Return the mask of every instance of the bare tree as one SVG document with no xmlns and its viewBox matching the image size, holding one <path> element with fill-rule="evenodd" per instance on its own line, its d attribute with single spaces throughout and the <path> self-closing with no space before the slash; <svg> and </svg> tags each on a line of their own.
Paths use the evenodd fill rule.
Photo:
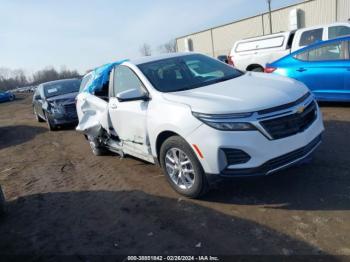
<svg viewBox="0 0 350 262">
<path fill-rule="evenodd" d="M 168 42 L 164 44 L 159 47 L 160 52 L 165 53 L 175 53 L 176 51 L 176 40 L 173 39 Z"/>
<path fill-rule="evenodd" d="M 141 46 L 140 51 L 140 53 L 144 56 L 151 56 L 152 54 L 150 45 L 146 43 L 145 43 Z"/>
<path fill-rule="evenodd" d="M 8 90 L 13 89 L 19 87 L 24 87 L 24 86 L 40 84 L 41 83 L 55 80 L 71 78 L 80 77 L 79 73 L 75 70 L 69 70 L 63 66 L 59 72 L 54 67 L 48 67 L 42 70 L 37 71 L 30 76 L 26 75 L 24 71 L 21 69 L 12 70 L 7 68 L 0 68 L 0 90 Z"/>
</svg>

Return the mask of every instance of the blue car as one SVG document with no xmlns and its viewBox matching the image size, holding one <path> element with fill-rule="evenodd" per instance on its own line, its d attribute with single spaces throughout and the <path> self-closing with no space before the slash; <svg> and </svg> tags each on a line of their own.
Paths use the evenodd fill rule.
<svg viewBox="0 0 350 262">
<path fill-rule="evenodd" d="M 348 36 L 314 44 L 290 54 L 270 64 L 267 64 L 265 71 L 267 73 L 274 73 L 292 78 L 302 82 L 312 91 L 318 101 L 343 101 L 350 102 L 350 36 Z"/>
<path fill-rule="evenodd" d="M 8 91 L 4 92 L 5 91 L 0 91 L 0 102 L 13 101 L 15 99 L 15 95 L 12 93 Z"/>
</svg>

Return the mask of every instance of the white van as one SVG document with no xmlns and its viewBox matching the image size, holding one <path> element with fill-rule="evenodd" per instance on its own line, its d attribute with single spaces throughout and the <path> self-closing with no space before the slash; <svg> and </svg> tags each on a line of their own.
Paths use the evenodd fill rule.
<svg viewBox="0 0 350 262">
<path fill-rule="evenodd" d="M 319 41 L 323 41 L 346 35 L 350 35 L 350 23 L 334 23 L 328 25 L 311 27 L 297 30 L 295 31 L 284 32 L 241 40 L 236 42 L 233 47 L 228 58 L 229 64 L 233 65 L 237 68 L 244 71 L 254 71 L 263 72 L 264 68 L 267 63 L 271 63 L 288 54 L 309 45 Z"/>
</svg>

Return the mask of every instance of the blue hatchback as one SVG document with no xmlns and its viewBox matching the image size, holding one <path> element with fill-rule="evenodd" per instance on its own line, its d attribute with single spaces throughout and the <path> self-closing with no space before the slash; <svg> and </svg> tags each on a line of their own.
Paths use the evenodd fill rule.
<svg viewBox="0 0 350 262">
<path fill-rule="evenodd" d="M 314 44 L 290 54 L 266 66 L 265 72 L 269 73 L 273 73 L 293 78 L 304 83 L 314 94 L 317 100 L 322 101 L 350 101 L 350 36 L 348 36 Z"/>
<path fill-rule="evenodd" d="M 12 93 L 8 91 L 4 92 L 0 90 L 0 102 L 13 101 L 15 99 L 15 95 Z"/>
</svg>

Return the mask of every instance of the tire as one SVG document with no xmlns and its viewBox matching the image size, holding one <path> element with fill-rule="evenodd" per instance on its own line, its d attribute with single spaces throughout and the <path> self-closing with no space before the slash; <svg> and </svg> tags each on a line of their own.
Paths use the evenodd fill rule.
<svg viewBox="0 0 350 262">
<path fill-rule="evenodd" d="M 38 123 L 39 122 L 44 122 L 44 121 L 36 112 L 36 110 L 34 106 L 33 109 L 33 113 Z"/>
<path fill-rule="evenodd" d="M 4 215 L 6 211 L 5 206 L 5 198 L 2 191 L 1 186 L 0 187 L 0 217 Z"/>
<path fill-rule="evenodd" d="M 45 111 L 45 115 L 48 128 L 50 131 L 56 131 L 57 129 L 57 127 L 52 121 L 46 112 Z"/>
<path fill-rule="evenodd" d="M 15 98 L 12 94 L 9 98 L 9 101 L 13 101 Z"/>
<path fill-rule="evenodd" d="M 106 153 L 106 149 L 102 146 L 98 139 L 94 138 L 90 136 L 87 137 L 87 138 L 93 154 L 96 156 L 101 156 L 105 154 Z"/>
<path fill-rule="evenodd" d="M 193 150 L 184 139 L 178 136 L 172 136 L 163 143 L 160 150 L 160 163 L 166 177 L 172 188 L 180 194 L 190 198 L 198 198 L 205 194 L 209 187 L 206 175 L 198 159 Z M 187 162 L 187 164 L 181 164 Z"/>
<path fill-rule="evenodd" d="M 256 67 L 251 70 L 253 72 L 264 72 L 264 69 L 261 67 Z"/>
</svg>

